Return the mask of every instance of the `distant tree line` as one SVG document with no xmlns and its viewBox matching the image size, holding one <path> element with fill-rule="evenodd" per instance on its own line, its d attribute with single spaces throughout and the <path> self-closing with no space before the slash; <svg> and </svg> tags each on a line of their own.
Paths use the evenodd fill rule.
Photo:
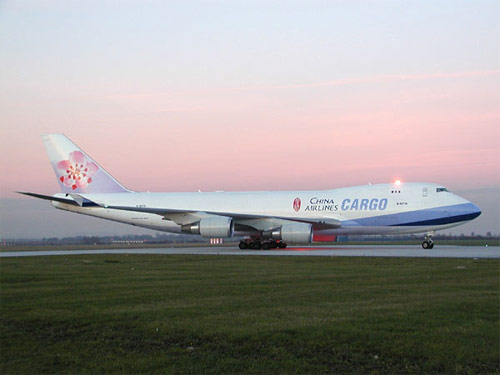
<svg viewBox="0 0 500 375">
<path fill-rule="evenodd" d="M 197 236 L 158 233 L 154 235 L 134 235 L 112 236 L 91 236 L 55 237 L 36 239 L 0 239 L 0 245 L 12 244 L 19 245 L 103 245 L 121 243 L 165 244 L 172 243 L 208 243 L 209 239 L 204 238 Z M 337 242 L 362 241 L 419 241 L 423 239 L 423 234 L 412 234 L 410 235 L 373 235 L 339 236 Z M 460 240 L 483 239 L 500 239 L 500 235 L 487 232 L 486 235 L 480 235 L 473 232 L 468 235 L 462 233 L 458 235 L 437 233 L 433 238 L 436 240 Z M 225 240 L 225 243 L 237 242 L 241 239 L 237 237 Z"/>
<path fill-rule="evenodd" d="M 153 244 L 178 243 L 209 242 L 209 240 L 196 236 L 169 234 L 161 234 L 159 233 L 155 235 L 135 235 L 113 236 L 88 236 L 56 237 L 46 237 L 39 239 L 10 239 L 0 240 L 0 245 L 4 240 L 10 244 L 23 245 L 103 245 L 117 243 L 125 243 L 127 242 Z"/>
</svg>

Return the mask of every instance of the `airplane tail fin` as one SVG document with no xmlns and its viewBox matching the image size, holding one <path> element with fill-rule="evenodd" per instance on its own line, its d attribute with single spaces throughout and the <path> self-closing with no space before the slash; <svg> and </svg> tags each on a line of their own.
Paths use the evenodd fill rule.
<svg viewBox="0 0 500 375">
<path fill-rule="evenodd" d="M 124 187 L 108 173 L 88 155 L 63 134 L 46 134 L 41 137 L 53 168 L 58 179 L 59 184 L 63 193 L 109 193 L 126 192 L 130 191 Z"/>
</svg>

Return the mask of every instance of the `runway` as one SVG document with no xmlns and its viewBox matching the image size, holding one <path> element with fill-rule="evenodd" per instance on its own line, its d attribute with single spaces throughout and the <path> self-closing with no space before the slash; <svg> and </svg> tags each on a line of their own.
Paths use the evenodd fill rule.
<svg viewBox="0 0 500 375">
<path fill-rule="evenodd" d="M 210 247 L 160 248 L 125 249 L 68 250 L 40 251 L 26 251 L 0 252 L 0 258 L 11 257 L 78 255 L 113 254 L 158 254 L 171 255 L 175 254 L 194 255 L 252 256 L 316 256 L 333 257 L 337 256 L 360 257 L 407 257 L 430 258 L 489 258 L 500 259 L 500 247 L 459 246 L 437 245 L 431 250 L 424 250 L 418 245 L 406 246 L 368 245 L 343 245 L 341 246 L 332 246 L 290 247 L 286 249 L 274 250 L 241 250 L 236 247 Z"/>
</svg>

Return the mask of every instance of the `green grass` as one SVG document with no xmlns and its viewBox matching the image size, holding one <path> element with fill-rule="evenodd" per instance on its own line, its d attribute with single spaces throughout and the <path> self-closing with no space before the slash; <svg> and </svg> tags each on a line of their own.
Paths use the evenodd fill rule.
<svg viewBox="0 0 500 375">
<path fill-rule="evenodd" d="M 168 256 L 156 255 L 98 255 L 24 258 L 3 258 L 0 262 L 0 349 L 2 374 L 27 373 L 167 373 L 171 374 L 284 373 L 310 374 L 343 373 L 399 374 L 446 373 L 470 374 L 499 372 L 500 341 L 499 324 L 500 262 L 496 260 L 366 258 Z"/>
</svg>

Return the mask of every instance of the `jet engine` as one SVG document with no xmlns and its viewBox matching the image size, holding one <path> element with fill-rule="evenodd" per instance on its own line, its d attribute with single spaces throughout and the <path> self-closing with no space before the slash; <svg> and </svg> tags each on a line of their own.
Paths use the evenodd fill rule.
<svg viewBox="0 0 500 375">
<path fill-rule="evenodd" d="M 281 228 L 272 231 L 271 236 L 274 239 L 280 240 L 286 242 L 298 244 L 311 244 L 313 232 L 311 224 L 301 223 L 291 223 L 282 225 Z"/>
<path fill-rule="evenodd" d="M 210 217 L 204 218 L 197 222 L 181 226 L 181 231 L 185 233 L 192 234 L 198 234 L 203 237 L 212 238 L 225 238 L 232 237 L 234 230 L 234 226 L 233 219 L 229 217 L 219 216 Z"/>
</svg>

